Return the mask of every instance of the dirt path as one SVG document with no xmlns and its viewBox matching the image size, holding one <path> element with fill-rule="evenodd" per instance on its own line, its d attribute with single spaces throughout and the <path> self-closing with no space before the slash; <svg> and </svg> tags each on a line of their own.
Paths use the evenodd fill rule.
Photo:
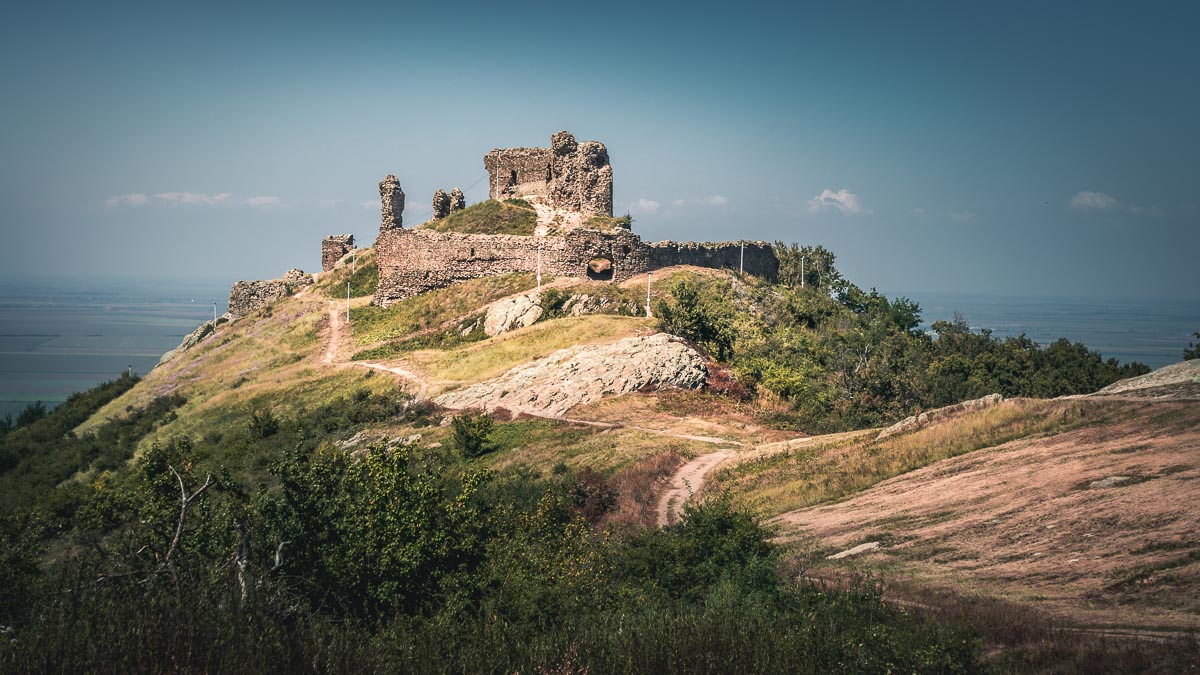
<svg viewBox="0 0 1200 675">
<path fill-rule="evenodd" d="M 657 507 L 657 521 L 659 526 L 667 526 L 677 521 L 683 505 L 695 494 L 700 492 L 706 476 L 719 466 L 731 461 L 741 462 L 785 451 L 800 445 L 808 443 L 819 437 L 807 437 L 758 445 L 747 451 L 723 449 L 693 459 L 676 470 L 660 497 Z M 694 440 L 722 440 L 691 436 L 680 436 Z M 720 441 L 727 444 L 745 447 L 743 444 L 731 441 Z"/>
<path fill-rule="evenodd" d="M 686 463 L 675 472 L 659 499 L 657 510 L 657 521 L 659 526 L 667 526 L 677 521 L 683 505 L 701 486 L 704 476 L 718 465 L 737 455 L 735 450 L 718 450 L 718 451 L 700 456 Z"/>
</svg>

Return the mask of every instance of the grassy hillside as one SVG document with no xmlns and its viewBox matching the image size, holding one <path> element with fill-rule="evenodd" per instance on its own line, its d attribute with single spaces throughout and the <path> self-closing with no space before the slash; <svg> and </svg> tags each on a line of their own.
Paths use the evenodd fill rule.
<svg viewBox="0 0 1200 675">
<path fill-rule="evenodd" d="M 536 225 L 537 215 L 532 205 L 520 199 L 502 201 L 489 200 L 472 205 L 443 219 L 430 221 L 419 227 L 440 232 L 457 232 L 467 234 L 502 234 L 532 236 Z"/>
</svg>

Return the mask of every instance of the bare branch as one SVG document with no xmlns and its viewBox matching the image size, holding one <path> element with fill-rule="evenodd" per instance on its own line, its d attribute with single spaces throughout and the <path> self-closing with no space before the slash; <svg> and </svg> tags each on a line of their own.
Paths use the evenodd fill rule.
<svg viewBox="0 0 1200 675">
<path fill-rule="evenodd" d="M 169 564 L 173 555 L 177 549 L 182 536 L 186 514 L 192 502 L 213 484 L 212 475 L 208 474 L 203 485 L 189 496 L 181 475 L 168 463 L 169 468 L 178 480 L 181 493 L 181 509 L 175 534 L 163 561 L 164 565 Z"/>
</svg>

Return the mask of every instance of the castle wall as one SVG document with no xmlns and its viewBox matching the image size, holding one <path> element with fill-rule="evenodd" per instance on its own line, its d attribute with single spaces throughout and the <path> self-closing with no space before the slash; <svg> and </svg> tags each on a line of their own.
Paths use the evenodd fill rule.
<svg viewBox="0 0 1200 675">
<path fill-rule="evenodd" d="M 228 303 L 228 314 L 234 318 L 244 316 L 256 309 L 268 305 L 281 298 L 290 295 L 303 288 L 314 283 L 313 276 L 298 269 L 288 271 L 282 278 L 271 280 L 238 281 L 232 285 Z"/>
<path fill-rule="evenodd" d="M 489 172 L 490 180 L 489 196 L 493 199 L 500 200 L 530 196 L 548 196 L 550 191 L 552 154 L 549 148 L 510 148 L 493 150 L 484 156 L 484 167 Z"/>
<path fill-rule="evenodd" d="M 612 215 L 613 176 L 607 149 L 603 144 L 595 141 L 577 142 L 569 132 L 561 131 L 551 135 L 551 148 L 521 148 L 495 149 L 484 156 L 484 165 L 490 176 L 490 198 L 497 200 L 525 197 L 542 197 L 548 205 L 570 211 L 591 215 Z"/>
<path fill-rule="evenodd" d="M 322 242 L 322 271 L 328 271 L 334 268 L 341 259 L 354 248 L 354 239 L 353 235 L 347 234 L 341 235 L 331 235 L 325 238 Z"/>
<path fill-rule="evenodd" d="M 737 270 L 741 260 L 745 273 L 770 279 L 776 279 L 778 272 L 778 262 L 771 244 L 761 241 L 745 242 L 744 261 L 742 261 L 742 242 L 676 242 L 668 240 L 649 244 L 649 266 L 654 269 L 678 265 L 692 265 L 711 268 Z"/>
<path fill-rule="evenodd" d="M 648 263 L 648 252 L 640 237 L 625 230 L 573 230 L 562 236 L 542 237 L 469 234 L 423 230 L 396 229 L 381 232 L 376 241 L 376 260 L 381 274 L 374 302 L 382 306 L 432 290 L 468 280 L 515 272 L 537 273 L 539 246 L 541 250 L 541 268 L 544 275 L 588 278 L 589 262 L 601 257 L 612 264 L 604 277 L 617 283 L 645 271 Z"/>
</svg>

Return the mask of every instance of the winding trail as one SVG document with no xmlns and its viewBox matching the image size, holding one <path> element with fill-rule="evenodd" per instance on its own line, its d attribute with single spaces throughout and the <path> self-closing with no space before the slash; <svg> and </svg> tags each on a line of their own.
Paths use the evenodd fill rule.
<svg viewBox="0 0 1200 675">
<path fill-rule="evenodd" d="M 811 442 L 815 437 L 805 437 L 760 445 L 744 452 L 726 448 L 697 457 L 678 468 L 669 480 L 666 487 L 660 496 L 657 508 L 657 523 L 661 528 L 678 521 L 683 505 L 701 490 L 705 477 L 719 466 L 729 463 L 737 463 L 786 451 L 800 445 Z M 741 446 L 741 443 L 725 442 Z"/>
<path fill-rule="evenodd" d="M 810 438 L 795 439 L 748 447 L 745 443 L 718 437 L 676 433 L 633 424 L 598 421 L 564 417 L 546 417 L 564 422 L 608 429 L 629 429 L 666 437 L 720 446 L 713 452 L 701 455 L 679 467 L 667 482 L 657 505 L 657 521 L 660 526 L 667 526 L 677 521 L 685 503 L 701 490 L 705 477 L 718 466 L 735 459 L 739 461 L 785 450 L 798 443 L 808 442 Z M 328 303 L 329 328 L 328 339 L 322 358 L 324 364 L 335 367 L 361 367 L 388 373 L 400 378 L 413 389 L 417 399 L 426 400 L 430 382 L 418 374 L 399 366 L 363 361 L 350 361 L 349 351 L 350 327 L 345 320 L 344 307 L 335 300 Z"/>
</svg>

